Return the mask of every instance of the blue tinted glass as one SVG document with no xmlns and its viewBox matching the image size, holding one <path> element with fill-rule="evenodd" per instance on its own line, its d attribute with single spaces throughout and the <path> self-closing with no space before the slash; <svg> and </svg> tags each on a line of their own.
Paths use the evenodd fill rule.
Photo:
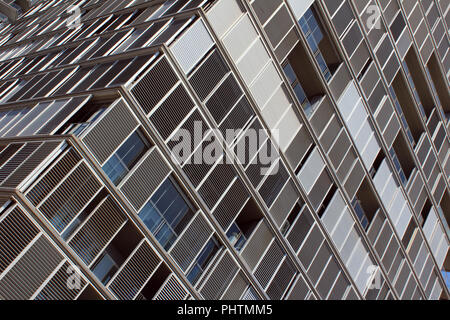
<svg viewBox="0 0 450 320">
<path fill-rule="evenodd" d="M 187 278 L 191 284 L 195 284 L 199 277 L 200 277 L 202 270 L 198 265 L 194 265 L 193 267 L 187 276 Z"/>
<path fill-rule="evenodd" d="M 113 259 L 107 254 L 105 254 L 98 262 L 95 266 L 93 270 L 92 269 L 93 272 L 103 284 L 106 284 L 111 278 L 117 269 L 118 269 Z"/>
<path fill-rule="evenodd" d="M 284 67 L 284 71 L 290 83 L 291 84 L 296 81 L 297 78 L 295 73 L 291 65 L 289 63 Z"/>
<path fill-rule="evenodd" d="M 123 178 L 132 167 L 135 164 L 136 160 L 140 158 L 147 148 L 144 142 L 138 133 L 139 132 L 134 132 L 123 144 L 114 155 L 111 156 L 110 160 L 104 164 L 103 169 L 108 176 L 114 184 L 118 185 Z"/>
<path fill-rule="evenodd" d="M 307 43 L 308 41 L 309 46 L 314 53 L 318 51 L 318 47 L 314 37 L 311 33 L 307 38 Z"/>
<path fill-rule="evenodd" d="M 320 43 L 321 42 L 323 38 L 323 34 L 319 27 L 317 26 L 313 31 L 312 33 L 316 41 L 316 43 Z"/>
<path fill-rule="evenodd" d="M 124 163 L 130 170 L 134 163 L 140 156 L 142 154 L 146 147 L 144 142 L 138 133 L 134 132 L 127 140 L 119 149 L 116 154 Z"/>
<path fill-rule="evenodd" d="M 298 84 L 293 88 L 296 95 L 300 103 L 303 104 L 303 103 L 306 99 L 306 95 L 303 89 L 300 84 Z"/>
<path fill-rule="evenodd" d="M 303 16 L 299 21 L 299 23 L 303 33 L 306 35 L 310 32 L 308 24 L 305 18 Z"/>
<path fill-rule="evenodd" d="M 128 171 L 128 170 L 123 162 L 118 158 L 116 154 L 114 154 L 110 159 L 109 161 L 104 164 L 103 169 L 106 174 L 115 185 L 116 185 L 121 181 Z"/>
<path fill-rule="evenodd" d="M 162 246 L 168 249 L 173 243 L 178 235 L 178 232 L 182 231 L 193 215 L 191 208 L 182 195 L 178 191 L 171 179 L 167 179 L 158 189 L 154 194 L 150 200 L 144 207 L 139 214 L 139 216 L 149 229 L 156 237 Z"/>
<path fill-rule="evenodd" d="M 160 228 L 156 235 L 156 237 L 159 243 L 167 250 L 174 242 L 176 238 L 176 236 L 173 230 L 165 223 L 160 227 Z"/>
<path fill-rule="evenodd" d="M 158 225 L 162 222 L 162 218 L 160 214 L 157 209 L 153 206 L 153 204 L 149 202 L 144 207 L 139 214 L 139 216 L 144 223 L 151 232 L 155 232 L 154 231 Z"/>
</svg>

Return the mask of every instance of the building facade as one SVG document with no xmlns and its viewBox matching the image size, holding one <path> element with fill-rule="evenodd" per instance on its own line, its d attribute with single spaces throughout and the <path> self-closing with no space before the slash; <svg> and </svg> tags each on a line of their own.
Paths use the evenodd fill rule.
<svg viewBox="0 0 450 320">
<path fill-rule="evenodd" d="M 442 0 L 175 0 L 164 1 L 124 0 L 0 1 L 4 21 L 0 25 L 0 299 L 293 299 L 449 299 L 444 273 L 450 270 L 449 246 L 450 196 L 450 53 L 449 46 L 450 2 Z"/>
</svg>

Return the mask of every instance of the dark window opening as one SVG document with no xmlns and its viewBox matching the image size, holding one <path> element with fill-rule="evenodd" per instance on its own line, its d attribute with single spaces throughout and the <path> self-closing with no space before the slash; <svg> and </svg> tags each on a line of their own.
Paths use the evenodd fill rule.
<svg viewBox="0 0 450 320">
<path fill-rule="evenodd" d="M 365 178 L 359 188 L 355 197 L 352 201 L 352 206 L 354 209 L 363 228 L 367 231 L 373 219 L 380 207 L 378 201 L 367 180 Z"/>
<path fill-rule="evenodd" d="M 337 189 L 336 185 L 333 184 L 325 197 L 323 202 L 319 209 L 318 209 L 317 213 L 320 218 L 322 217 L 325 211 L 332 199 Z"/>
<path fill-rule="evenodd" d="M 116 273 L 120 267 L 136 247 L 142 239 L 142 235 L 136 230 L 133 224 L 129 220 L 106 248 L 96 261 L 91 268 L 92 272 L 96 275 L 101 282 L 106 285 Z"/>
<path fill-rule="evenodd" d="M 154 273 L 150 279 L 144 287 L 138 296 L 142 300 L 151 300 L 159 290 L 171 273 L 171 271 L 165 263 L 162 263 Z"/>
<path fill-rule="evenodd" d="M 259 223 L 263 219 L 263 215 L 255 201 L 253 199 L 249 199 L 244 207 L 230 227 L 227 232 L 227 236 L 229 240 L 236 250 L 240 251 Z"/>
<path fill-rule="evenodd" d="M 307 42 L 320 68 L 323 75 L 327 81 L 331 80 L 332 76 L 339 66 L 342 61 L 334 45 L 332 40 L 323 24 L 320 16 L 313 6 L 307 10 L 303 17 L 300 18 L 299 22 L 301 29 L 307 40 Z"/>
<path fill-rule="evenodd" d="M 419 222 L 422 228 L 425 224 L 429 214 L 432 207 L 432 205 L 429 199 L 428 198 L 421 212 L 419 217 L 418 218 Z"/>
<path fill-rule="evenodd" d="M 297 202 L 294 207 L 289 214 L 286 220 L 282 226 L 281 229 L 281 233 L 285 236 L 289 231 L 297 218 L 300 214 L 304 206 L 304 202 L 302 201 L 301 203 Z"/>
</svg>

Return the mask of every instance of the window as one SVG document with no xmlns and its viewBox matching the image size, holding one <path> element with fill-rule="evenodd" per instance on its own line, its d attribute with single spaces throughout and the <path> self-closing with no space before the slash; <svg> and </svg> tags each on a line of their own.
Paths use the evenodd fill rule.
<svg viewBox="0 0 450 320">
<path fill-rule="evenodd" d="M 312 111 L 311 104 L 307 97 L 307 96 L 300 83 L 294 70 L 289 62 L 286 62 L 283 68 L 292 88 L 293 88 L 294 92 L 304 109 L 306 114 L 309 116 Z"/>
<path fill-rule="evenodd" d="M 93 264 L 91 268 L 92 271 L 102 283 L 106 285 L 130 256 L 142 240 L 142 234 L 137 230 L 132 222 L 128 221 L 117 234 L 99 257 Z"/>
<path fill-rule="evenodd" d="M 123 144 L 111 157 L 108 161 L 104 164 L 103 169 L 108 176 L 115 185 L 118 185 L 132 168 L 145 153 L 149 147 L 146 142 L 146 141 L 141 132 L 137 129 Z"/>
<path fill-rule="evenodd" d="M 196 260 L 187 275 L 187 278 L 194 286 L 198 280 L 207 267 L 219 251 L 222 246 L 216 236 L 213 236 L 209 242 L 205 246 L 198 256 Z"/>
<path fill-rule="evenodd" d="M 117 271 L 119 267 L 115 262 L 111 256 L 111 255 L 105 252 L 106 253 L 103 253 L 101 257 L 94 266 L 92 272 L 97 276 L 100 281 L 104 284 L 108 283 L 109 281 Z"/>
<path fill-rule="evenodd" d="M 300 18 L 299 22 L 301 29 L 305 36 L 307 40 L 308 45 L 313 53 L 318 63 L 322 73 L 326 80 L 329 81 L 332 75 L 328 65 L 325 59 L 321 50 L 321 43 L 325 38 L 318 19 L 311 8 L 306 11 L 306 12 L 302 18 Z"/>
<path fill-rule="evenodd" d="M 263 218 L 263 215 L 255 201 L 252 199 L 250 199 L 240 212 L 236 219 L 232 224 L 228 230 L 226 234 L 230 242 L 238 252 L 242 249 L 247 240 L 252 234 L 256 227 Z"/>
<path fill-rule="evenodd" d="M 172 246 L 176 239 L 185 228 L 194 215 L 193 206 L 181 193 L 179 189 L 175 185 L 172 179 L 168 178 L 155 193 L 141 211 L 138 215 L 144 223 L 163 247 L 167 250 Z"/>
<path fill-rule="evenodd" d="M 368 226 L 369 226 L 369 222 L 363 209 L 360 202 L 356 197 L 352 202 L 352 205 L 362 226 L 365 229 L 363 230 L 367 230 Z"/>
</svg>

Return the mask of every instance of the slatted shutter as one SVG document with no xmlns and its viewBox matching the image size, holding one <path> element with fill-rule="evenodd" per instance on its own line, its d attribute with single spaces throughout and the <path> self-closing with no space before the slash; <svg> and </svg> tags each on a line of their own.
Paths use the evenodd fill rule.
<svg viewBox="0 0 450 320">
<path fill-rule="evenodd" d="M 249 285 L 242 272 L 243 271 L 239 271 L 229 285 L 228 288 L 221 298 L 221 300 L 238 300 L 243 294 L 245 290 L 248 286 Z"/>
<path fill-rule="evenodd" d="M 222 228 L 223 230 L 227 230 L 233 221 L 244 205 L 250 197 L 249 193 L 243 184 L 240 179 L 236 179 L 231 187 L 215 209 L 214 210 L 213 214 Z"/>
<path fill-rule="evenodd" d="M 3 182 L 2 186 L 5 187 L 15 188 L 39 166 L 57 147 L 61 145 L 61 141 L 57 141 L 51 142 L 45 142 L 34 151 L 18 168 Z"/>
<path fill-rule="evenodd" d="M 206 281 L 200 291 L 204 298 L 208 300 L 216 300 L 220 298 L 227 286 L 233 278 L 237 271 L 238 267 L 228 252 L 226 252 L 222 257 L 210 274 L 209 278 Z"/>
<path fill-rule="evenodd" d="M 212 230 L 203 217 L 199 212 L 196 217 L 192 220 L 190 224 L 185 230 L 183 234 L 176 243 L 171 250 L 170 253 L 173 258 L 179 265 L 183 271 L 186 271 L 188 267 L 210 237 Z"/>
<path fill-rule="evenodd" d="M 295 269 L 291 262 L 286 258 L 277 272 L 267 290 L 268 296 L 273 300 L 280 300 L 294 277 L 296 273 Z"/>
<path fill-rule="evenodd" d="M 223 119 L 226 115 L 232 108 L 240 99 L 242 97 L 243 93 L 233 75 L 234 74 L 230 74 L 221 84 L 219 87 L 212 95 L 206 103 L 206 106 L 212 115 L 217 124 L 221 123 Z"/>
<path fill-rule="evenodd" d="M 70 263 L 66 261 L 52 277 L 44 287 L 40 291 L 36 296 L 34 300 L 74 300 L 84 287 L 86 285 L 86 281 L 77 271 L 75 274 L 75 269 Z M 69 288 L 68 284 L 70 283 L 70 277 L 76 275 L 80 278 L 80 288 Z"/>
<path fill-rule="evenodd" d="M 132 300 L 152 274 L 160 262 L 161 260 L 146 241 L 144 240 L 138 247 L 117 275 L 109 285 L 109 289 L 120 299 L 125 300 Z"/>
<path fill-rule="evenodd" d="M 70 150 L 65 154 L 62 157 L 41 179 L 36 185 L 32 187 L 30 191 L 26 195 L 27 197 L 33 205 L 37 206 L 50 191 L 58 184 L 81 159 L 80 155 L 72 149 L 68 149 Z"/>
<path fill-rule="evenodd" d="M 74 236 L 68 243 L 88 266 L 101 251 L 110 240 L 112 237 L 126 221 L 126 217 L 111 197 L 107 197 L 83 226 Z"/>
<path fill-rule="evenodd" d="M 56 268 L 63 259 L 61 255 L 45 236 L 41 235 L 37 241 L 31 246 L 6 274 L 0 281 L 0 298 L 6 300 L 29 299 L 33 294 Z"/>
<path fill-rule="evenodd" d="M 174 275 L 172 274 L 166 281 L 162 287 L 159 292 L 154 298 L 154 300 L 182 300 L 186 299 L 187 291 L 184 287 Z"/>
<path fill-rule="evenodd" d="M 194 107 L 194 103 L 190 97 L 182 84 L 180 84 L 164 101 L 155 111 L 150 117 L 150 121 L 154 124 L 156 128 L 165 141 L 183 121 Z"/>
<path fill-rule="evenodd" d="M 139 103 L 142 107 L 146 114 L 150 113 L 156 105 L 170 90 L 178 82 L 178 78 L 165 57 L 164 57 L 141 79 L 131 91 Z"/>
<path fill-rule="evenodd" d="M 171 51 L 185 73 L 188 74 L 192 69 L 202 58 L 214 44 L 213 40 L 201 19 L 199 19 L 190 26 L 171 46 Z"/>
<path fill-rule="evenodd" d="M 207 58 L 203 63 L 192 75 L 189 80 L 190 83 L 194 90 L 202 101 L 208 96 L 226 74 L 230 71 L 228 66 L 223 59 L 218 51 L 214 50 Z"/>
<path fill-rule="evenodd" d="M 253 270 L 262 256 L 264 252 L 269 245 L 273 238 L 273 236 L 270 230 L 267 226 L 263 219 L 262 222 L 256 227 L 254 232 L 252 236 L 248 239 L 246 244 L 242 250 L 241 256 L 247 263 L 250 269 Z"/>
<path fill-rule="evenodd" d="M 284 256 L 284 252 L 276 241 L 273 241 L 266 253 L 260 262 L 254 273 L 255 277 L 264 289 L 268 284 L 282 260 Z"/>
<path fill-rule="evenodd" d="M 106 112 L 98 122 L 86 135 L 82 140 L 96 158 L 101 166 L 122 143 L 136 128 L 138 126 L 138 122 L 124 101 L 120 100 Z"/>
<path fill-rule="evenodd" d="M 121 188 L 121 190 L 136 210 L 139 211 L 160 184 L 167 176 L 170 172 L 170 169 L 164 161 L 159 151 L 155 147 L 147 156 L 136 169 L 133 173 L 125 182 Z"/>
<path fill-rule="evenodd" d="M 0 275 L 10 264 L 25 248 L 37 235 L 39 232 L 38 228 L 30 221 L 20 209 L 16 207 L 8 214 L 5 217 L 0 223 Z"/>
<path fill-rule="evenodd" d="M 102 186 L 84 162 L 82 162 L 42 204 L 38 208 L 44 215 L 54 226 L 60 233 L 75 216 L 94 196 Z"/>
<path fill-rule="evenodd" d="M 11 157 L 3 165 L 0 169 L 0 186 L 6 180 L 8 176 L 12 173 L 41 145 L 41 143 L 25 143 L 21 149 Z"/>
<path fill-rule="evenodd" d="M 236 176 L 236 174 L 232 166 L 228 164 L 224 163 L 220 163 L 216 165 L 216 166 L 199 189 L 199 192 L 202 198 L 210 209 L 214 208 L 214 207 L 219 199 L 224 193 L 225 191 L 232 182 Z"/>
</svg>

